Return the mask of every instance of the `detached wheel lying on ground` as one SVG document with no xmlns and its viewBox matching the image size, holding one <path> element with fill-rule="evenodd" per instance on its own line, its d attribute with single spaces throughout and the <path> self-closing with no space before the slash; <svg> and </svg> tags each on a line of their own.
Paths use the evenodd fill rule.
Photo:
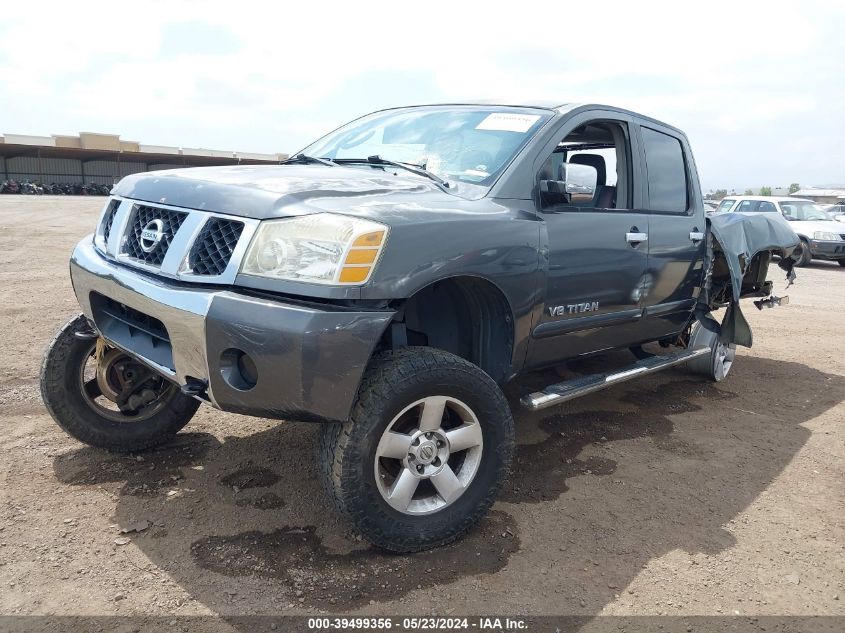
<svg viewBox="0 0 845 633">
<path fill-rule="evenodd" d="M 59 331 L 46 352 L 41 371 L 41 394 L 48 411 L 59 426 L 76 439 L 91 446 L 119 452 L 137 451 L 161 444 L 169 440 L 191 420 L 200 402 L 183 394 L 176 385 L 157 375 L 119 350 L 102 346 L 98 352 L 96 338 L 76 336 L 90 332 L 90 326 L 86 318 L 81 315 L 70 321 Z"/>
<path fill-rule="evenodd" d="M 455 355 L 432 348 L 412 347 L 379 355 L 373 359 L 364 376 L 350 419 L 347 423 L 323 425 L 317 454 L 326 487 L 337 508 L 365 538 L 379 547 L 394 552 L 412 552 L 443 545 L 459 537 L 487 513 L 506 477 L 514 449 L 514 426 L 508 404 L 497 384 L 477 366 Z"/>
<path fill-rule="evenodd" d="M 720 341 L 718 335 L 702 327 L 700 323 L 694 323 L 690 337 L 689 348 L 693 349 L 706 346 L 710 348 L 710 353 L 693 359 L 687 363 L 687 369 L 693 373 L 706 376 L 716 382 L 722 381 L 729 373 L 735 359 L 736 347 L 733 343 L 726 345 Z"/>
</svg>

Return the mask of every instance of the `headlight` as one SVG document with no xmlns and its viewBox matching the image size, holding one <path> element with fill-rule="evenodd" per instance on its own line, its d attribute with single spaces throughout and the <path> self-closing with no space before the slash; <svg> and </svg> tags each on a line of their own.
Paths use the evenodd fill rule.
<svg viewBox="0 0 845 633">
<path fill-rule="evenodd" d="M 248 248 L 241 272 L 248 275 L 334 285 L 359 285 L 367 282 L 377 262 L 387 238 L 388 226 L 372 221 L 327 213 L 320 213 L 294 218 L 262 221 Z"/>
<path fill-rule="evenodd" d="M 829 232 L 819 231 L 814 232 L 814 240 L 831 241 L 839 241 L 840 239 L 839 235 L 835 233 Z"/>
</svg>

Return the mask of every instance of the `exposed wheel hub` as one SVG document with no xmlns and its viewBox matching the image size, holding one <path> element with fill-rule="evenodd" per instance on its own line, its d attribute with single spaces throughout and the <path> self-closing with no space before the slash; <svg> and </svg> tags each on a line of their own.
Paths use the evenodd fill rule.
<svg viewBox="0 0 845 633">
<path fill-rule="evenodd" d="M 85 375 L 85 366 L 81 366 L 81 386 L 90 404 L 99 412 L 104 412 L 108 415 L 116 415 L 117 412 L 103 408 L 95 401 L 99 396 L 115 404 L 121 414 L 130 415 L 136 418 L 140 412 L 149 406 L 161 401 L 161 395 L 172 388 L 147 368 L 118 349 L 106 349 L 98 344 L 90 357 L 96 363 L 94 379 L 87 379 Z"/>
<path fill-rule="evenodd" d="M 122 391 L 126 378 L 125 379 L 126 364 L 131 362 L 128 356 L 119 350 L 115 349 L 111 349 L 104 354 L 97 364 L 96 380 L 103 396 L 116 403 Z M 131 379 L 131 369 L 129 369 L 130 378 Z"/>
</svg>

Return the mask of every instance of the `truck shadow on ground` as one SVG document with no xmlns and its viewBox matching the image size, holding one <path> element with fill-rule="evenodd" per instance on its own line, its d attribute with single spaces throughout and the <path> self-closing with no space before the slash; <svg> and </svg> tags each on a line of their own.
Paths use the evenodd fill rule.
<svg viewBox="0 0 845 633">
<path fill-rule="evenodd" d="M 540 419 L 538 428 L 548 435 L 541 442 L 519 445 L 509 485 L 500 498 L 511 503 L 534 503 L 553 500 L 568 490 L 566 480 L 583 475 L 611 475 L 617 470 L 616 460 L 600 456 L 579 457 L 590 444 L 602 446 L 609 442 L 649 437 L 658 448 L 700 459 L 705 458 L 705 452 L 694 444 L 673 437 L 674 425 L 668 416 L 701 411 L 702 406 L 736 398 L 736 394 L 700 380 L 690 379 L 663 383 L 658 389 L 630 391 L 616 399 L 617 403 L 631 405 L 632 410 L 581 410 L 570 413 L 550 413 Z M 704 398 L 701 405 L 692 403 L 693 398 Z M 511 401 L 513 407 L 519 406 L 517 401 Z"/>
<path fill-rule="evenodd" d="M 56 478 L 69 485 L 111 487 L 118 495 L 115 519 L 122 526 L 147 520 L 151 525 L 132 539 L 145 556 L 203 604 L 220 614 L 273 613 L 304 606 L 337 613 L 376 603 L 380 612 L 405 612 L 403 605 L 384 606 L 397 600 L 419 605 L 410 593 L 485 574 L 508 574 L 507 563 L 513 555 L 525 555 L 553 566 L 552 576 L 518 579 L 524 590 L 546 596 L 550 585 L 559 587 L 555 610 L 572 613 L 582 595 L 581 612 L 597 613 L 636 576 L 647 561 L 679 548 L 690 553 L 719 551 L 735 542 L 723 527 L 750 504 L 790 462 L 811 433 L 801 425 L 845 399 L 845 379 L 798 363 L 743 356 L 727 382 L 717 385 L 672 371 L 586 397 L 568 409 L 525 414 L 516 405 L 518 395 L 556 379 L 553 372 L 530 375 L 507 388 L 517 423 L 519 445 L 513 475 L 494 511 L 461 541 L 437 550 L 409 556 L 387 555 L 366 546 L 329 510 L 313 465 L 315 426 L 306 424 L 278 424 L 244 437 L 227 437 L 222 441 L 208 433 L 183 433 L 169 446 L 134 456 L 117 456 L 84 447 L 54 459 Z M 589 478 L 592 498 L 575 500 L 565 495 L 575 478 Z M 493 602 L 504 612 L 513 612 L 520 602 L 507 603 L 507 591 Z M 461 585 L 462 604 L 473 604 L 472 585 Z M 574 515 L 572 508 L 588 502 L 589 516 Z M 616 485 L 615 472 L 625 469 L 627 481 Z M 585 578 L 585 552 L 590 552 L 593 565 Z M 208 412 L 204 421 L 223 414 Z"/>
</svg>

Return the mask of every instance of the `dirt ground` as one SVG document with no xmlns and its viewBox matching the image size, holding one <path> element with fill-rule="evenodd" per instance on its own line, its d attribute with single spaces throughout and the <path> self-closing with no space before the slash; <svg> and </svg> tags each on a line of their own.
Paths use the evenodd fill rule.
<svg viewBox="0 0 845 633">
<path fill-rule="evenodd" d="M 518 459 L 507 489 L 489 517 L 460 543 L 411 557 L 379 554 L 349 533 L 325 502 L 314 464 L 315 425 L 281 423 L 221 413 L 205 407 L 171 446 L 137 455 L 117 456 L 83 446 L 60 432 L 41 404 L 37 382 L 41 356 L 55 329 L 78 311 L 66 269 L 71 247 L 92 229 L 103 198 L 1 196 L 0 201 L 0 312 L 6 359 L 0 368 L 0 473 L 0 614 L 441 614 L 654 614 L 845 615 L 845 327 L 845 268 L 819 261 L 800 271 L 787 307 L 759 312 L 749 305 L 747 311 L 756 338 L 753 349 L 740 349 L 731 377 L 716 387 L 675 369 L 589 396 L 562 408 L 529 414 L 517 408 L 518 395 L 554 380 L 553 372 L 531 375 L 508 387 L 518 430 Z M 628 361 L 628 353 L 591 360 L 580 369 Z M 785 286 L 780 269 L 773 269 L 777 292 Z M 145 526 L 144 530 L 123 535 L 120 529 Z"/>
</svg>

